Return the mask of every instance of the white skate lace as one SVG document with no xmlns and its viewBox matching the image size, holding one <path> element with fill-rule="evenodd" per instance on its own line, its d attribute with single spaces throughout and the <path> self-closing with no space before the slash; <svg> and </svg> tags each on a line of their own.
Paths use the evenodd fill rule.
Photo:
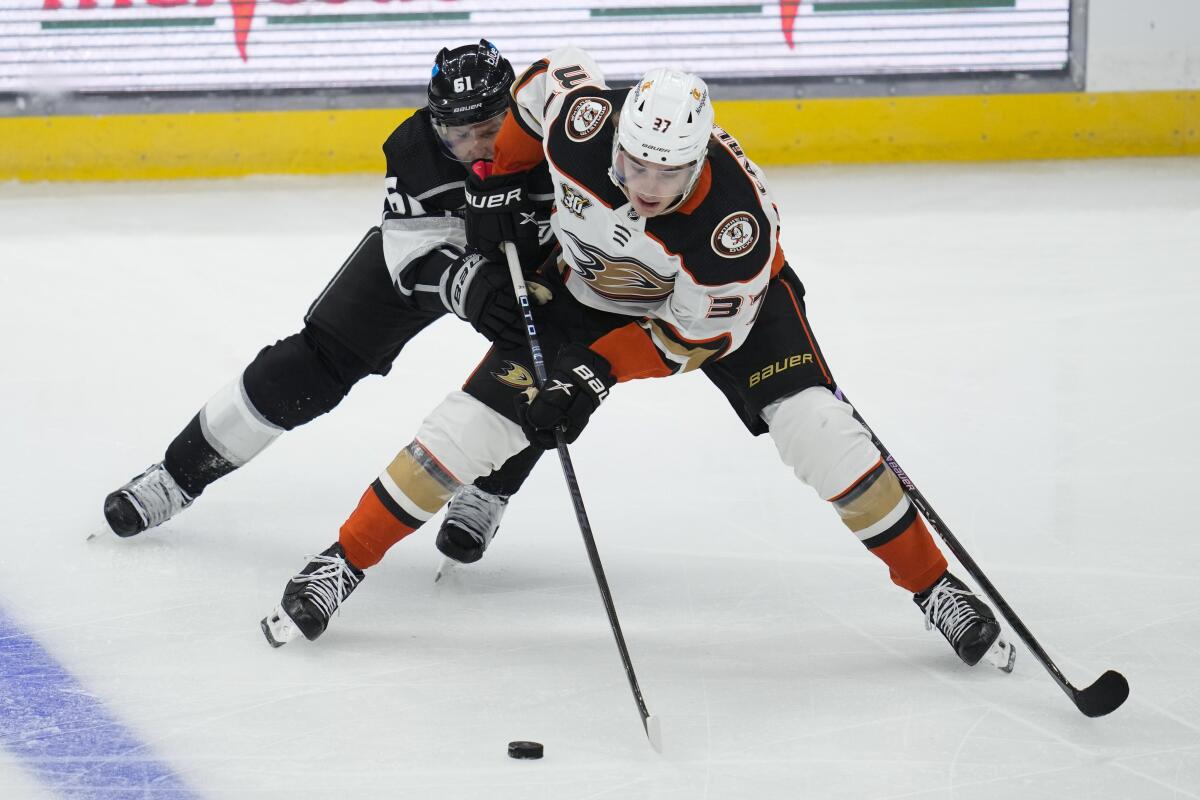
<svg viewBox="0 0 1200 800">
<path fill-rule="evenodd" d="M 360 580 L 350 569 L 345 560 L 340 557 L 320 554 L 310 557 L 310 563 L 317 563 L 323 565 L 311 573 L 297 575 L 292 579 L 296 583 L 307 584 L 303 591 L 322 611 L 328 620 L 339 607 L 341 602 L 357 584 Z"/>
<path fill-rule="evenodd" d="M 155 465 L 129 483 L 124 489 L 143 518 L 147 528 L 154 527 L 169 519 L 189 505 L 193 500 L 178 485 L 164 466 L 160 463 Z"/>
<path fill-rule="evenodd" d="M 451 501 L 446 514 L 446 522 L 451 523 L 464 530 L 480 545 L 485 549 L 495 535 L 509 498 L 484 492 L 473 485 L 469 484 L 460 488 Z"/>
<path fill-rule="evenodd" d="M 935 624 L 941 630 L 952 645 L 956 645 L 962 636 L 979 618 L 978 613 L 962 598 L 973 595 L 969 591 L 956 588 L 947 581 L 943 581 L 932 589 L 925 606 L 925 628 L 930 631 Z"/>
</svg>

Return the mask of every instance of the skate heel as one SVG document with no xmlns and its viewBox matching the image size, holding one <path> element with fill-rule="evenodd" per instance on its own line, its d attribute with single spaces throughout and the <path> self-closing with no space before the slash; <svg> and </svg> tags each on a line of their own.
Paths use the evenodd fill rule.
<svg viewBox="0 0 1200 800">
<path fill-rule="evenodd" d="M 458 489 L 448 504 L 446 515 L 436 537 L 436 547 L 446 558 L 458 564 L 467 564 L 478 562 L 495 536 L 509 500 L 507 496 L 491 494 L 469 483 Z"/>
<path fill-rule="evenodd" d="M 1017 649 L 1002 636 L 999 636 L 982 659 L 1005 673 L 1011 673 L 1014 668 Z"/>
<path fill-rule="evenodd" d="M 278 648 L 298 637 L 301 633 L 299 628 L 283 609 L 281 605 L 277 605 L 273 611 L 261 620 L 261 628 L 266 639 L 272 647 Z"/>
</svg>

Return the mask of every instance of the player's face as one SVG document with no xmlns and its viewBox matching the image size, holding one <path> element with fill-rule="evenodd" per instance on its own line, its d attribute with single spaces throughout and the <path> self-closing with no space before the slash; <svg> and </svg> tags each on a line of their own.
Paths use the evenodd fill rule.
<svg viewBox="0 0 1200 800">
<path fill-rule="evenodd" d="M 508 112 L 506 111 L 497 116 L 480 122 L 463 125 L 447 125 L 434 121 L 434 129 L 449 152 L 458 161 L 469 163 L 483 159 L 491 159 L 495 139 Z"/>
<path fill-rule="evenodd" d="M 636 212 L 643 217 L 652 217 L 663 213 L 682 195 L 689 190 L 702 165 L 698 162 L 682 165 L 661 165 L 634 157 L 618 146 L 613 157 L 613 171 Z"/>
</svg>

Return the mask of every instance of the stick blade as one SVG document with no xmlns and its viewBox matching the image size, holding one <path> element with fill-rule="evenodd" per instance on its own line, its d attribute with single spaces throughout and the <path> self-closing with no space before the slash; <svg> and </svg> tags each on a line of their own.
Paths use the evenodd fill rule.
<svg viewBox="0 0 1200 800">
<path fill-rule="evenodd" d="M 1108 670 L 1091 685 L 1074 693 L 1074 699 L 1077 706 L 1084 715 L 1093 718 L 1107 715 L 1123 704 L 1129 695 L 1129 686 L 1125 677 L 1116 671 Z"/>
<path fill-rule="evenodd" d="M 650 744 L 657 753 L 662 754 L 663 748 L 661 726 L 657 717 L 649 714 L 644 721 L 646 734 Z"/>
</svg>

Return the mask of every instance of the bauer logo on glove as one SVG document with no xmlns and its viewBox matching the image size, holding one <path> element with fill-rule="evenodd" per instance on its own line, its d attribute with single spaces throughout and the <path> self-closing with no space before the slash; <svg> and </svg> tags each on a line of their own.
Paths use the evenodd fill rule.
<svg viewBox="0 0 1200 800">
<path fill-rule="evenodd" d="M 523 187 L 516 187 L 506 192 L 486 193 L 472 193 L 469 189 L 466 194 L 467 202 L 476 209 L 500 209 L 520 202 L 522 198 Z"/>
<path fill-rule="evenodd" d="M 526 192 L 527 173 L 497 174 L 492 171 L 492 161 L 477 161 L 468 172 L 465 191 L 465 222 L 467 245 L 496 262 L 504 262 L 502 243 L 507 241 L 516 244 L 520 261 L 528 266 L 539 250 L 539 226 Z"/>
<path fill-rule="evenodd" d="M 572 372 L 582 380 L 586 382 L 586 386 L 592 391 L 596 398 L 598 404 L 608 397 L 608 388 L 592 371 L 588 366 L 581 364 L 572 368 Z"/>
</svg>

